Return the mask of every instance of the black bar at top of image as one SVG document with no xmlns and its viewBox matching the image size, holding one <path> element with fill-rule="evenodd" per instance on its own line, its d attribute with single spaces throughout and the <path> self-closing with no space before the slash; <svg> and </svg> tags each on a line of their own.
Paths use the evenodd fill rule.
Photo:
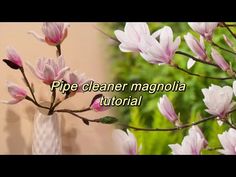
<svg viewBox="0 0 236 177">
<path fill-rule="evenodd" d="M 211 3 L 207 4 L 207 1 L 180 1 L 168 0 L 170 1 L 162 0 L 151 1 L 143 0 L 114 0 L 102 2 L 103 1 L 85 0 L 76 2 L 75 0 L 59 1 L 54 2 L 48 0 L 47 2 L 37 1 L 32 1 L 25 3 L 21 1 L 12 2 L 12 1 L 6 2 L 5 0 L 0 11 L 0 22 L 43 22 L 47 21 L 80 22 L 143 22 L 141 21 L 150 22 L 168 22 L 183 21 L 187 22 L 192 21 L 204 22 L 211 21 L 236 21 L 235 6 L 225 1 Z M 4 4 L 9 3 L 11 4 Z"/>
</svg>

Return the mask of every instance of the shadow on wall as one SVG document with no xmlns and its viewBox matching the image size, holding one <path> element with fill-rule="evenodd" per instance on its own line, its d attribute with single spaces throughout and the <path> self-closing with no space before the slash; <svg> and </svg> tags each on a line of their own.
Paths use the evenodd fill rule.
<svg viewBox="0 0 236 177">
<path fill-rule="evenodd" d="M 21 129 L 21 121 L 20 116 L 10 109 L 7 109 L 6 116 L 6 125 L 4 129 L 4 130 L 7 134 L 7 138 L 6 141 L 9 151 L 10 154 L 20 154 L 25 153 L 27 149 L 25 140 L 22 134 Z"/>
<path fill-rule="evenodd" d="M 66 131 L 66 123 L 64 115 L 61 114 L 60 116 L 61 120 L 61 125 L 62 141 L 62 146 L 63 154 L 75 154 L 72 152 L 75 152 L 80 153 L 80 149 L 78 144 L 75 142 L 77 142 L 76 140 L 78 133 L 76 128 L 70 128 L 70 130 Z"/>
<path fill-rule="evenodd" d="M 25 112 L 27 112 L 27 117 L 26 117 L 28 121 L 29 121 L 31 126 L 33 127 L 34 116 L 35 112 L 35 107 L 33 106 L 28 106 L 27 108 L 26 106 Z M 27 148 L 26 151 L 27 154 L 32 154 L 32 145 L 31 147 L 32 143 L 32 139 L 31 138 L 30 145 L 27 147 L 25 148 Z"/>
<path fill-rule="evenodd" d="M 14 111 L 10 109 L 7 109 L 6 118 L 6 125 L 4 129 L 7 135 L 6 143 L 10 154 L 31 154 L 32 150 L 31 146 L 31 142 L 29 146 L 28 147 L 21 131 L 22 121 L 19 115 Z M 77 132 L 76 128 L 71 128 L 70 130 L 66 130 L 66 124 L 65 119 L 63 115 L 61 115 L 61 122 L 62 142 L 63 154 L 71 154 L 74 152 L 80 152 L 80 149 L 78 144 L 76 144 Z M 34 107 L 30 106 L 26 108 L 27 116 L 27 120 L 30 121 L 30 122 L 33 127 Z"/>
</svg>

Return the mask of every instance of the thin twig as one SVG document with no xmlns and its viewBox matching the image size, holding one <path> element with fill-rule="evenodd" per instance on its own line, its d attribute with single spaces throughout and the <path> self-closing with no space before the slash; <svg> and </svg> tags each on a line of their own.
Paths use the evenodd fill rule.
<svg viewBox="0 0 236 177">
<path fill-rule="evenodd" d="M 60 56 L 62 53 L 61 49 L 61 45 L 60 44 L 56 46 L 58 55 Z"/>
<path fill-rule="evenodd" d="M 198 62 L 209 65 L 219 68 L 219 66 L 218 65 L 214 63 L 208 62 L 204 60 L 199 59 L 187 53 L 180 51 L 176 51 L 176 54 L 182 55 L 192 59 Z"/>
<path fill-rule="evenodd" d="M 224 148 L 220 146 L 218 147 L 207 147 L 206 150 L 211 151 L 220 150 L 218 149 L 222 149 Z"/>
<path fill-rule="evenodd" d="M 53 89 L 52 93 L 52 97 L 51 101 L 50 110 L 49 109 L 48 115 L 49 115 L 53 114 L 54 110 L 55 109 L 52 109 L 56 99 L 56 89 Z"/>
<path fill-rule="evenodd" d="M 208 117 L 200 119 L 199 121 L 187 124 L 177 127 L 171 128 L 142 128 L 129 125 L 121 124 L 119 124 L 125 128 L 129 128 L 137 131 L 173 131 L 180 130 L 191 127 L 191 126 L 200 124 L 207 121 L 216 119 L 218 116 L 213 115 Z M 236 129 L 236 127 L 228 122 L 228 123 L 224 121 L 226 123 L 232 127 L 232 128 Z M 230 111 L 227 113 L 227 115 L 236 111 L 236 109 L 234 109 Z"/>
<path fill-rule="evenodd" d="M 178 66 L 179 65 L 174 65 L 173 67 L 177 69 L 190 75 L 204 78 L 218 80 L 225 80 L 234 79 L 231 77 L 227 77 L 221 78 L 217 77 L 205 76 L 199 74 L 193 73 Z"/>
<path fill-rule="evenodd" d="M 222 23 L 225 28 L 229 31 L 232 36 L 236 39 L 236 35 L 229 27 L 224 21 L 223 23 Z"/>
<path fill-rule="evenodd" d="M 63 112 L 66 113 L 70 114 L 80 119 L 85 121 L 90 122 L 100 123 L 100 119 L 89 119 L 81 116 L 73 112 Z"/>
<path fill-rule="evenodd" d="M 222 27 L 227 27 L 225 26 L 230 27 L 236 27 L 236 24 L 224 24 L 227 26 L 222 25 L 224 26 L 219 26 Z"/>
<path fill-rule="evenodd" d="M 31 102 L 37 106 L 38 107 L 46 109 L 51 109 L 49 107 L 43 106 L 33 100 L 31 97 L 27 96 L 26 95 L 25 99 Z"/>
<path fill-rule="evenodd" d="M 35 102 L 37 103 L 37 101 L 35 97 L 34 92 L 31 87 L 29 82 L 25 74 L 23 66 L 22 68 L 21 66 L 20 70 L 26 83 L 27 87 L 28 87 Z"/>
<path fill-rule="evenodd" d="M 214 42 L 212 40 L 211 44 L 216 47 L 220 49 L 225 51 L 234 55 L 236 55 L 236 53 L 232 51 L 222 47 L 223 46 L 220 46 Z"/>
<path fill-rule="evenodd" d="M 80 113 L 89 111 L 92 109 L 89 107 L 84 109 L 78 110 L 74 110 L 64 109 L 60 109 L 54 111 L 56 112 L 67 112 Z"/>
<path fill-rule="evenodd" d="M 121 124 L 119 125 L 122 126 L 125 128 L 129 128 L 137 131 L 173 131 L 180 130 L 191 127 L 192 126 L 200 124 L 207 121 L 215 119 L 218 116 L 209 116 L 211 117 L 203 118 L 203 119 L 196 122 L 191 123 L 176 127 L 172 128 L 142 128 L 129 125 Z"/>
<path fill-rule="evenodd" d="M 231 127 L 231 128 L 236 129 L 236 126 L 235 126 L 228 121 L 229 120 L 224 120 L 224 124 L 225 123 Z"/>
<path fill-rule="evenodd" d="M 120 41 L 114 37 L 113 37 L 102 30 L 96 26 L 95 27 L 96 29 L 104 35 L 109 38 L 118 43 L 120 43 Z"/>
</svg>

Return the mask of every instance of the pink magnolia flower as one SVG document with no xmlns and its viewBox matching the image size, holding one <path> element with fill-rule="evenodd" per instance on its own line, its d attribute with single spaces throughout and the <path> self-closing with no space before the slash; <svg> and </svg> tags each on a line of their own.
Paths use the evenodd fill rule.
<svg viewBox="0 0 236 177">
<path fill-rule="evenodd" d="M 218 151 L 221 153 L 227 155 L 236 155 L 236 130 L 232 128 L 231 128 L 227 131 L 223 132 L 223 133 L 218 135 L 219 140 L 221 144 L 223 147 L 224 148 Z"/>
<path fill-rule="evenodd" d="M 198 126 L 192 126 L 189 130 L 189 134 L 194 134 L 195 132 L 199 134 L 201 137 L 202 138 L 204 139 L 204 144 L 203 144 L 205 149 L 206 146 L 207 148 L 208 142 L 205 137 L 201 130 Z"/>
<path fill-rule="evenodd" d="M 234 47 L 234 45 L 232 41 L 224 34 L 223 33 L 223 37 L 225 42 L 228 46 L 234 50 L 235 50 Z"/>
<path fill-rule="evenodd" d="M 230 67 L 229 65 L 225 60 L 222 55 L 213 48 L 212 49 L 211 55 L 213 59 L 216 63 L 223 71 L 227 71 Z"/>
<path fill-rule="evenodd" d="M 50 45 L 55 46 L 56 46 L 62 43 L 67 36 L 68 32 L 68 24 L 60 22 L 45 22 L 42 27 L 42 31 L 44 35 L 44 37 L 43 37 L 39 35 L 33 31 L 29 31 L 29 34 L 31 34 L 37 39 L 43 42 L 45 42 Z"/>
<path fill-rule="evenodd" d="M 232 85 L 234 96 L 236 96 L 236 81 L 234 81 L 233 83 L 233 87 Z"/>
<path fill-rule="evenodd" d="M 85 74 L 86 73 L 83 73 L 79 75 L 78 76 L 77 71 L 73 71 L 75 72 L 68 72 L 65 74 L 63 79 L 68 83 L 71 84 L 77 84 L 78 86 L 78 90 L 76 91 L 80 92 L 84 91 L 82 89 L 83 84 L 85 84 L 91 81 L 93 81 L 92 79 L 88 79 Z"/>
<path fill-rule="evenodd" d="M 101 105 L 101 97 L 99 97 L 94 100 L 93 101 L 93 102 L 90 106 L 91 109 L 97 112 L 100 112 L 108 110 L 110 107 Z"/>
<path fill-rule="evenodd" d="M 27 63 L 27 64 L 30 69 L 35 75 L 37 77 L 41 80 L 46 84 L 50 85 L 53 81 L 62 79 L 65 74 L 69 69 L 69 67 L 66 67 L 65 64 L 63 56 L 59 56 L 57 60 L 57 64 L 53 59 L 40 58 L 37 62 L 37 64 L 35 68 L 29 63 Z"/>
<path fill-rule="evenodd" d="M 160 99 L 157 105 L 162 115 L 166 117 L 170 122 L 175 123 L 176 123 L 177 120 L 178 122 L 178 117 L 174 109 L 172 104 L 166 95 L 163 95 Z"/>
<path fill-rule="evenodd" d="M 26 90 L 25 90 L 17 85 L 13 83 L 9 82 L 7 82 L 7 86 L 9 94 L 13 97 L 13 100 L 7 101 L 4 100 L 0 102 L 7 104 L 15 104 L 23 100 L 27 95 L 27 94 Z"/>
<path fill-rule="evenodd" d="M 198 33 L 206 39 L 208 40 L 212 40 L 212 36 L 214 31 L 217 27 L 218 26 L 218 22 L 191 22 L 189 23 L 188 23 L 191 28 L 196 32 Z"/>
<path fill-rule="evenodd" d="M 204 39 L 201 35 L 200 37 L 200 41 L 199 41 L 190 33 L 186 33 L 188 34 L 184 36 L 184 38 L 188 46 L 195 55 L 198 58 L 202 60 L 206 60 L 207 58 L 207 56 L 204 43 Z M 194 60 L 190 58 L 187 65 L 189 70 L 195 63 L 195 61 Z"/>
<path fill-rule="evenodd" d="M 134 135 L 128 129 L 126 134 L 124 131 L 117 129 L 115 129 L 112 134 L 113 139 L 116 145 L 122 154 L 131 155 L 137 155 L 139 153 L 140 149 L 138 149 L 137 145 L 137 141 Z"/>
<path fill-rule="evenodd" d="M 150 35 L 150 32 L 147 23 L 126 23 L 124 30 L 125 31 L 118 30 L 114 31 L 115 35 L 117 38 L 121 43 L 119 46 L 120 50 L 123 52 L 140 52 L 139 46 L 141 39 L 143 35 Z"/>
<path fill-rule="evenodd" d="M 220 118 L 224 118 L 227 113 L 231 110 L 234 105 L 234 103 L 232 103 L 233 91 L 231 87 L 227 86 L 222 87 L 215 85 L 212 84 L 208 89 L 202 89 L 202 92 L 204 96 L 204 98 L 203 100 L 208 109 L 206 109 L 207 112 L 213 115 L 219 116 Z"/>
<path fill-rule="evenodd" d="M 206 148 L 206 143 L 207 143 L 205 138 L 203 134 L 197 126 L 194 126 L 189 129 L 189 134 L 186 136 L 184 138 L 181 144 L 172 144 L 168 146 L 172 149 L 172 154 L 177 155 L 200 155 L 202 148 L 203 150 L 205 146 Z"/>
<path fill-rule="evenodd" d="M 22 64 L 22 60 L 20 56 L 16 51 L 14 48 L 8 47 L 7 50 L 7 59 L 11 61 L 13 63 L 20 67 L 24 66 Z"/>
<path fill-rule="evenodd" d="M 180 37 L 177 37 L 174 42 L 173 39 L 173 32 L 171 28 L 167 26 L 166 26 L 159 30 L 158 29 L 158 33 L 154 33 L 153 35 L 143 35 L 141 39 L 140 46 L 141 51 L 140 53 L 143 58 L 150 63 L 155 64 L 170 64 L 173 57 L 180 44 L 181 40 Z M 159 38 L 159 42 L 157 39 L 155 38 Z"/>
</svg>

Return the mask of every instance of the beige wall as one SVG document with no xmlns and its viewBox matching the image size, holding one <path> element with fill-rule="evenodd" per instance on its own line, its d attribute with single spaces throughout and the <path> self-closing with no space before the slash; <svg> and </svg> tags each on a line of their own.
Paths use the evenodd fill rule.
<svg viewBox="0 0 236 177">
<path fill-rule="evenodd" d="M 86 73 L 86 75 L 100 82 L 108 82 L 107 74 L 108 72 L 108 66 L 106 63 L 106 43 L 103 36 L 93 26 L 97 24 L 87 23 L 71 23 L 69 30 L 69 35 L 62 45 L 62 52 L 65 58 L 67 64 L 71 69 Z M 12 106 L 1 104 L 0 107 L 0 154 L 31 154 L 32 128 L 33 117 L 35 110 L 31 103 L 24 101 L 20 103 Z M 63 150 L 64 154 L 110 154 L 116 152 L 111 138 L 112 126 L 93 124 L 89 126 L 84 125 L 81 121 L 71 116 L 65 114 L 61 116 L 62 124 Z M 44 56 L 51 57 L 55 57 L 55 48 L 40 42 L 27 33 L 30 29 L 41 33 L 41 23 L 0 23 L 0 59 L 5 58 L 6 54 L 5 50 L 7 46 L 15 47 L 25 61 L 36 62 L 37 58 Z M 23 85 L 19 72 L 10 69 L 1 61 L 0 66 L 1 79 L 0 80 L 0 99 L 11 99 L 5 86 L 5 81 L 8 80 L 15 82 L 20 85 Z M 79 94 L 62 104 L 62 107 L 75 109 L 80 108 L 89 104 L 92 97 L 93 93 L 87 93 L 85 94 Z M 49 100 L 50 94 L 47 86 L 43 84 L 31 74 L 27 67 L 26 72 L 30 79 L 35 85 L 36 96 L 42 100 Z M 112 113 L 108 111 L 104 113 L 86 113 L 87 117 L 95 118 Z"/>
</svg>

